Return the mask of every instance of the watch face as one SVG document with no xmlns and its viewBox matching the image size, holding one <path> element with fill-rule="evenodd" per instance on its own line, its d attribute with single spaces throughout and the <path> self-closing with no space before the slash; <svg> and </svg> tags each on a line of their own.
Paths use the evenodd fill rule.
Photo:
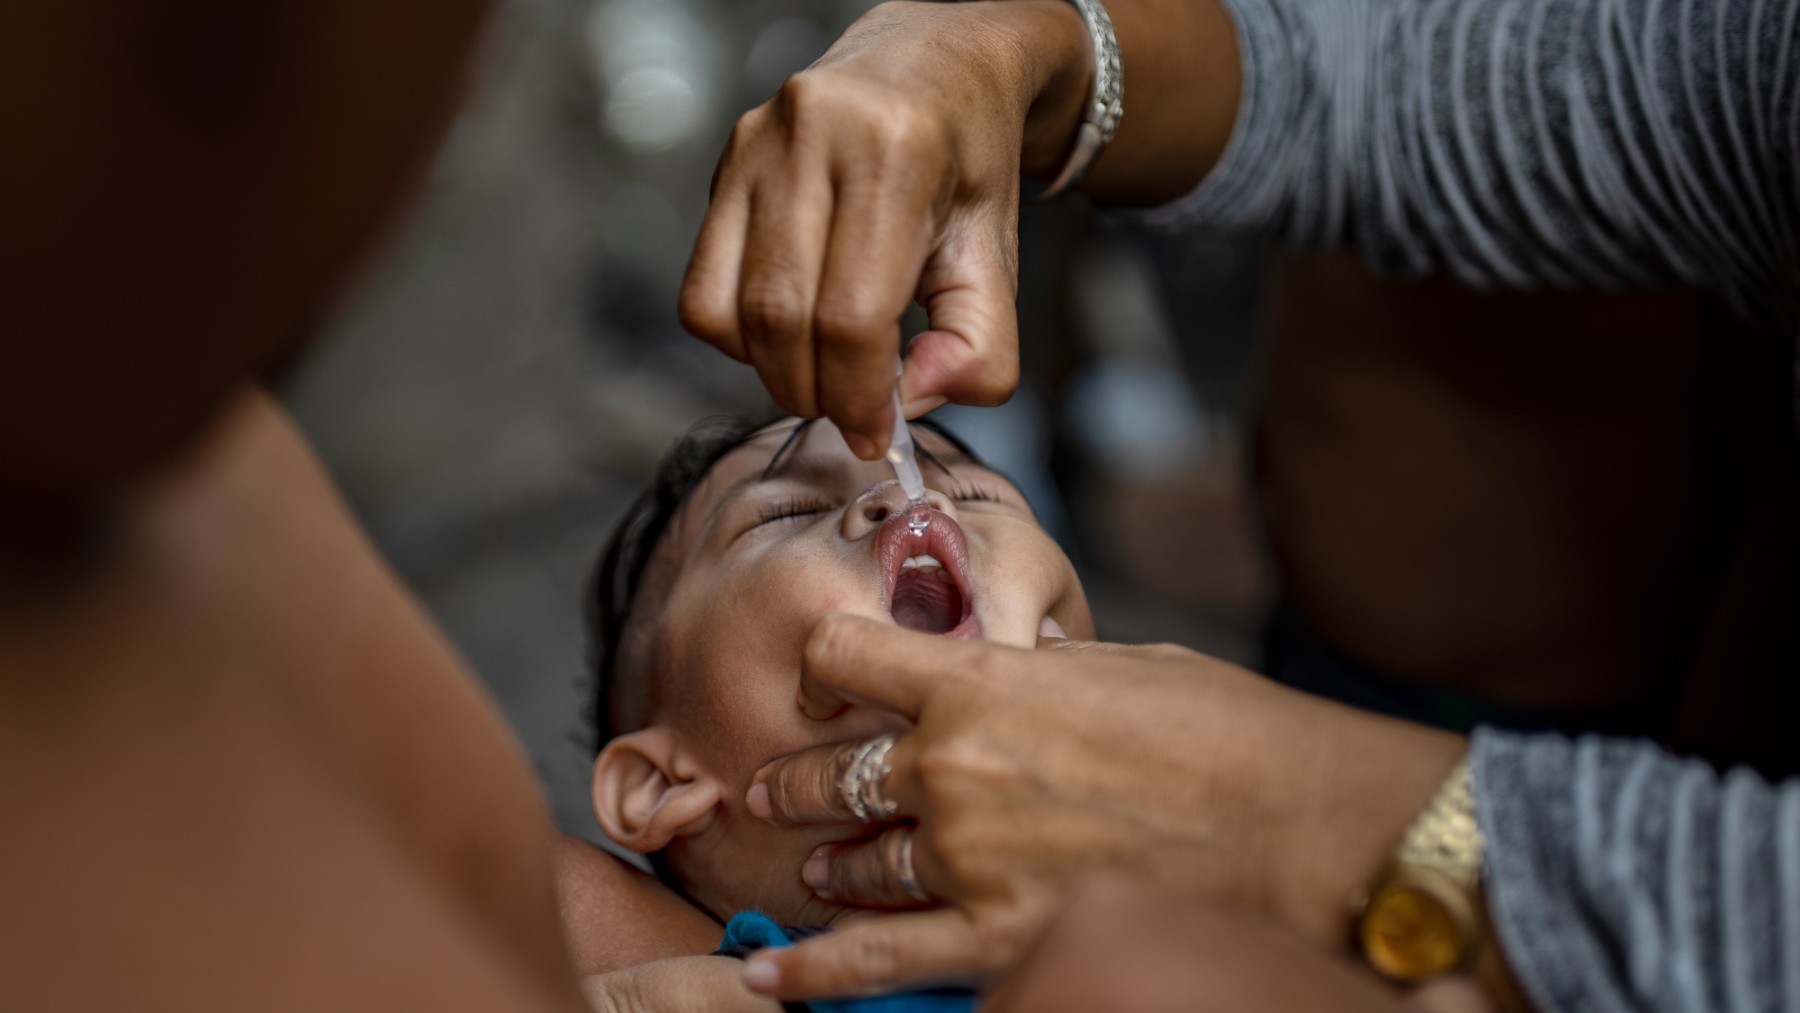
<svg viewBox="0 0 1800 1013">
<path fill-rule="evenodd" d="M 1393 979 L 1410 982 L 1423 980 L 1460 966 L 1467 955 L 1471 936 L 1470 914 L 1450 896 L 1420 883 L 1392 882 L 1383 887 L 1370 901 L 1361 923 L 1361 940 L 1366 958 L 1380 972 Z"/>
</svg>

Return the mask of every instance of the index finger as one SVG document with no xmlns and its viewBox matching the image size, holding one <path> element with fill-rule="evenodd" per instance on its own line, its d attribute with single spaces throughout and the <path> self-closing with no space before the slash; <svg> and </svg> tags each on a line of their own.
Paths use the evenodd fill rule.
<svg viewBox="0 0 1800 1013">
<path fill-rule="evenodd" d="M 843 184 L 820 283 L 815 323 L 819 407 L 841 430 L 866 436 L 877 450 L 885 452 L 892 434 L 893 367 L 900 357 L 900 321 L 915 291 L 933 232 L 933 189 L 929 172 L 910 172 L 893 179 L 852 177 Z"/>
<path fill-rule="evenodd" d="M 735 186 L 717 194 L 708 210 L 682 282 L 678 306 L 679 319 L 686 330 L 738 361 L 748 362 L 748 351 L 739 329 L 738 292 L 750 213 L 749 198 Z"/>
<path fill-rule="evenodd" d="M 823 617 L 813 628 L 804 648 L 801 689 L 807 714 L 817 717 L 832 714 L 845 703 L 859 703 L 889 710 L 916 721 L 929 698 L 975 671 L 992 675 L 999 666 L 998 659 L 1009 652 L 1022 653 L 1013 648 L 922 633 L 862 617 L 840 614 Z"/>
<path fill-rule="evenodd" d="M 952 908 L 852 922 L 840 930 L 804 941 L 792 947 L 761 950 L 746 962 L 744 981 L 753 992 L 798 1000 L 835 996 L 869 996 L 926 983 L 938 985 L 954 982 L 978 983 L 987 979 L 996 970 L 982 961 L 987 951 L 968 917 Z"/>
</svg>

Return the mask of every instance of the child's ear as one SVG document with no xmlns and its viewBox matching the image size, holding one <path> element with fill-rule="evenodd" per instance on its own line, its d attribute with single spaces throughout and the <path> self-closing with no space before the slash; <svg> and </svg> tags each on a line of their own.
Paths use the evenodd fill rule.
<svg viewBox="0 0 1800 1013">
<path fill-rule="evenodd" d="M 674 732 L 663 726 L 655 726 L 610 740 L 595 761 L 591 786 L 597 821 L 611 840 L 634 852 L 644 854 L 661 850 L 677 837 L 700 833 L 711 824 L 722 794 L 718 779 L 682 756 Z"/>
</svg>

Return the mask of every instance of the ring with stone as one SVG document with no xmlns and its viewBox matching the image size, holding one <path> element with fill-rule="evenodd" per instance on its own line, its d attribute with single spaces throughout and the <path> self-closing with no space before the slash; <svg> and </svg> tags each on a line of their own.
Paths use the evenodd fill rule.
<svg viewBox="0 0 1800 1013">
<path fill-rule="evenodd" d="M 886 798 L 883 792 L 883 784 L 891 769 L 888 757 L 898 737 L 893 734 L 885 734 L 871 739 L 857 747 L 839 780 L 839 790 L 846 807 L 859 822 L 868 823 L 890 819 L 897 813 L 898 803 Z"/>
</svg>

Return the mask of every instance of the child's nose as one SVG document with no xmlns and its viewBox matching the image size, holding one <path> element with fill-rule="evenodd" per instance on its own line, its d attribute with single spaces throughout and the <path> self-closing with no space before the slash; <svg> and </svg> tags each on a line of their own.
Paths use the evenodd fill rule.
<svg viewBox="0 0 1800 1013">
<path fill-rule="evenodd" d="M 908 508 L 908 501 L 898 481 L 890 479 L 873 485 L 850 504 L 844 515 L 842 533 L 847 540 L 857 540 L 865 537 L 877 530 L 894 514 L 905 512 Z M 939 491 L 927 489 L 925 499 L 932 510 L 955 518 L 954 503 Z"/>
</svg>

